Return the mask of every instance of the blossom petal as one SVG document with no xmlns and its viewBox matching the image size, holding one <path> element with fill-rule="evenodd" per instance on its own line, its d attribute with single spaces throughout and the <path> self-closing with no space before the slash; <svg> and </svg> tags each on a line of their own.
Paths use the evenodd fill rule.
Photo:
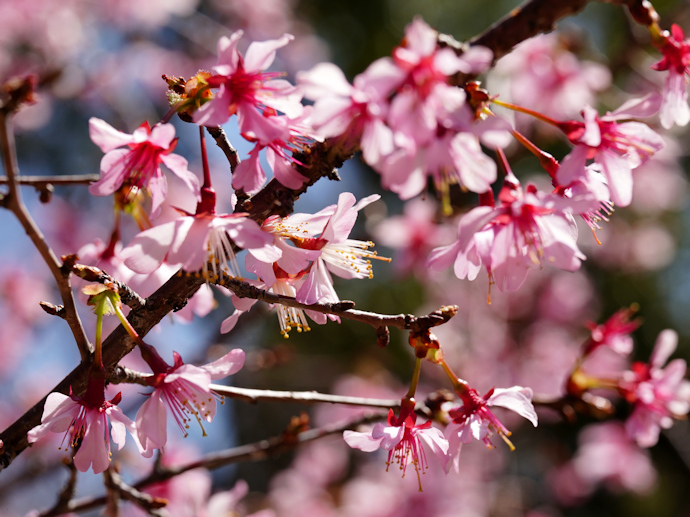
<svg viewBox="0 0 690 517">
<path fill-rule="evenodd" d="M 240 349 L 234 349 L 224 356 L 213 362 L 205 365 L 202 368 L 208 372 L 212 380 L 215 380 L 227 377 L 236 373 L 243 367 L 245 360 L 245 352 Z"/>
<path fill-rule="evenodd" d="M 529 388 L 515 386 L 506 389 L 496 388 L 491 397 L 487 400 L 487 404 L 491 406 L 499 406 L 510 410 L 518 414 L 532 423 L 536 427 L 538 423 L 538 418 L 531 400 L 533 391 Z"/>
<path fill-rule="evenodd" d="M 366 452 L 372 452 L 380 448 L 383 436 L 375 440 L 370 433 L 365 433 L 346 430 L 343 433 L 343 438 L 349 446 Z"/>
<path fill-rule="evenodd" d="M 135 142 L 133 135 L 124 133 L 114 128 L 106 122 L 93 116 L 89 120 L 89 135 L 92 140 L 105 154 L 112 150 Z"/>
</svg>

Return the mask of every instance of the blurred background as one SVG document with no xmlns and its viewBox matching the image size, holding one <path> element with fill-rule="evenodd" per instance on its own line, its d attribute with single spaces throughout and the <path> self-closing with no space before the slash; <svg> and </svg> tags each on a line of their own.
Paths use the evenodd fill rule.
<svg viewBox="0 0 690 517">
<path fill-rule="evenodd" d="M 383 199 L 361 212 L 353 238 L 375 240 L 379 254 L 393 258 L 392 264 L 375 263 L 373 280 L 335 281 L 340 298 L 374 312 L 425 314 L 445 304 L 458 304 L 460 314 L 437 332 L 449 362 L 482 394 L 494 386 L 530 385 L 541 396 L 558 396 L 587 333 L 586 321 L 601 322 L 620 308 L 638 303 L 644 323 L 635 333 L 634 360 L 647 360 L 660 330 L 674 327 L 681 336 L 676 356 L 690 360 L 690 213 L 687 183 L 687 130 L 663 132 L 668 148 L 635 172 L 633 205 L 616 211 L 597 234 L 601 244 L 582 226 L 579 242 L 588 259 L 577 274 L 549 269 L 533 272 L 517 293 L 493 292 L 487 305 L 488 281 L 482 273 L 474 283 L 427 271 L 423 263 L 430 249 L 454 241 L 458 219 L 441 219 L 434 194 L 403 204 L 396 195 L 381 190 L 379 177 L 356 156 L 340 170 L 341 183 L 321 181 L 297 202 L 297 211 L 312 213 L 336 202 L 340 191 L 351 191 L 359 198 L 379 192 Z M 272 69 L 294 74 L 325 60 L 338 64 L 350 80 L 375 59 L 390 54 L 415 16 L 462 41 L 479 33 L 519 4 L 515 1 L 380 0 L 333 2 L 306 0 L 112 0 L 104 3 L 81 0 L 0 0 L 0 79 L 33 72 L 43 81 L 37 104 L 24 109 L 16 118 L 20 170 L 25 175 L 97 174 L 102 153 L 88 138 L 88 118 L 97 117 L 128 133 L 146 120 L 155 124 L 168 109 L 163 75 L 188 77 L 215 64 L 217 39 L 242 28 L 241 51 L 250 43 L 292 33 L 296 40 L 280 51 Z M 621 422 L 630 410 L 616 399 L 619 419 L 603 423 L 583 415 L 571 424 L 541 409 L 537 430 L 501 414 L 513 434 L 516 453 L 501 445 L 491 452 L 478 442 L 462 449 L 463 474 L 445 476 L 434 462 L 423 477 L 424 492 L 419 493 L 414 475 L 404 479 L 393 469 L 386 474 L 385 456 L 350 450 L 337 436 L 267 460 L 239 464 L 210 473 L 195 471 L 156 491 L 171 499 L 170 515 L 215 515 L 208 507 L 210 494 L 224 493 L 244 479 L 250 491 L 236 511 L 242 515 L 270 508 L 279 516 L 681 516 L 690 514 L 690 426 L 680 421 L 650 450 L 639 449 L 623 436 Z M 220 322 L 233 311 L 231 301 L 220 292 L 207 293 L 185 315 L 165 319 L 147 338 L 169 361 L 175 349 L 190 363 L 201 364 L 235 347 L 247 352 L 247 366 L 230 381 L 237 386 L 281 390 L 309 390 L 370 397 L 401 398 L 414 362 L 406 335 L 393 329 L 389 347 L 379 349 L 371 327 L 348 321 L 312 327 L 312 332 L 281 337 L 275 311 L 257 304 L 228 336 L 219 334 Z M 649 66 L 658 60 L 646 34 L 618 7 L 593 1 L 580 15 L 561 21 L 558 32 L 507 55 L 483 81 L 491 93 L 562 119 L 575 118 L 586 103 L 607 111 L 662 84 Z M 41 312 L 37 302 L 59 300 L 49 274 L 11 214 L 0 210 L 0 390 L 0 427 L 4 428 L 42 397 L 79 362 L 66 325 Z M 280 435 L 292 417 L 307 410 L 313 426 L 345 419 L 359 410 L 274 403 L 249 404 L 227 400 L 203 439 L 199 428 L 172 442 L 163 460 L 174 464 L 207 452 Z M 42 203 L 36 190 L 24 187 L 25 201 L 55 252 L 61 255 L 109 238 L 113 223 L 112 199 L 89 196 L 86 186 L 57 187 L 49 202 Z M 52 506 L 67 477 L 57 436 L 26 451 L 0 476 L 0 514 L 9 517 Z M 516 125 L 557 158 L 569 152 L 567 141 L 542 126 L 518 117 Z M 508 149 L 510 163 L 521 180 L 548 186 L 548 179 L 532 156 L 516 146 Z M 180 141 L 176 150 L 190 161 L 190 169 L 201 174 L 196 127 L 174 119 Z M 675 22 L 690 31 L 690 2 L 653 1 L 665 29 Z M 129 444 L 115 459 L 126 480 L 137 480 L 151 468 Z M 208 141 L 215 189 L 230 188 L 229 168 L 222 153 Z M 108 389 L 123 392 L 123 407 L 133 419 L 145 389 L 122 385 Z M 438 370 L 424 366 L 420 391 L 427 393 L 450 386 Z M 78 496 L 103 493 L 101 478 L 90 473 L 79 475 Z M 224 128 L 243 159 L 251 148 L 232 120 Z M 453 191 L 458 216 L 476 203 L 476 195 Z M 91 336 L 96 325 L 84 303 L 78 309 Z M 124 244 L 138 231 L 132 219 L 123 219 Z M 126 364 L 145 370 L 135 351 Z M 616 357 L 601 359 L 604 367 L 616 368 Z M 177 203 L 175 182 L 169 176 L 172 204 Z M 229 211 L 229 193 L 221 198 Z"/>
</svg>

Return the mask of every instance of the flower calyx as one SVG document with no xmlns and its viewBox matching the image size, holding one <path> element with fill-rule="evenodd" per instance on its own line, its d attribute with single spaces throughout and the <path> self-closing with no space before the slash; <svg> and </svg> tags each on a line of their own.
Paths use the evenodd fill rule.
<svg viewBox="0 0 690 517">
<path fill-rule="evenodd" d="M 420 331 L 410 331 L 409 343 L 415 350 L 415 356 L 419 359 L 425 359 L 434 364 L 441 364 L 443 360 L 443 352 L 440 347 L 440 344 L 437 337 L 427 329 Z"/>
</svg>

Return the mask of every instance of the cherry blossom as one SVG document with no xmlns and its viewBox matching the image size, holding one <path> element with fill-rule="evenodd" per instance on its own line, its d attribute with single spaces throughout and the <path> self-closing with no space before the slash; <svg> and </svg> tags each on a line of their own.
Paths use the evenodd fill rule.
<svg viewBox="0 0 690 517">
<path fill-rule="evenodd" d="M 514 291 L 522 285 L 530 268 L 539 267 L 546 263 L 565 270 L 576 271 L 585 257 L 576 245 L 577 229 L 571 214 L 561 203 L 559 196 L 541 193 L 534 185 L 528 185 L 524 192 L 513 174 L 507 177 L 499 198 L 501 205 L 495 208 L 491 206 L 479 206 L 470 211 L 461 219 L 458 229 L 458 240 L 450 245 L 434 249 L 427 260 L 427 265 L 433 269 L 442 270 L 454 263 L 454 271 L 458 278 L 474 279 L 483 263 L 489 275 L 501 291 Z"/>
<path fill-rule="evenodd" d="M 603 346 L 611 349 L 621 355 L 627 356 L 632 352 L 633 346 L 633 342 L 631 334 L 639 327 L 641 323 L 639 319 L 631 319 L 636 310 L 632 307 L 618 310 L 605 323 L 598 325 L 593 322 L 589 322 L 586 326 L 591 332 L 591 336 L 584 347 L 583 355 L 588 355 L 596 349 Z"/>
<path fill-rule="evenodd" d="M 647 117 L 657 112 L 660 104 L 660 97 L 656 94 L 651 94 L 642 98 L 629 101 L 616 110 L 601 117 L 596 110 L 587 106 L 581 111 L 585 122 L 569 121 L 558 124 L 576 148 L 564 158 L 556 177 L 560 184 L 567 185 L 584 174 L 586 161 L 592 159 L 599 165 L 608 185 L 612 201 L 618 206 L 628 206 L 632 199 L 632 170 L 646 161 L 656 152 L 664 147 L 664 139 L 644 123 L 624 120 L 634 117 Z"/>
<path fill-rule="evenodd" d="M 258 225 L 243 214 L 215 214 L 206 212 L 195 215 L 188 215 L 152 228 L 138 234 L 121 253 L 126 266 L 138 273 L 152 273 L 165 261 L 172 265 L 181 265 L 184 270 L 190 272 L 201 271 L 201 275 L 209 281 L 220 281 L 224 275 L 239 278 L 240 274 L 233 249 L 233 242 L 239 247 L 253 249 L 256 254 L 264 253 L 270 258 L 279 258 L 280 252 L 271 246 L 271 237 L 260 229 Z"/>
<path fill-rule="evenodd" d="M 290 117 L 297 117 L 302 114 L 301 95 L 296 88 L 283 79 L 277 79 L 285 74 L 277 72 L 264 72 L 274 61 L 276 51 L 294 39 L 292 35 L 286 33 L 278 39 L 251 43 L 244 58 L 237 49 L 237 45 L 244 32 L 238 30 L 229 37 L 222 37 L 218 43 L 218 62 L 213 68 L 214 75 L 207 80 L 210 87 L 219 89 L 212 100 L 201 107 L 194 115 L 194 121 L 200 125 L 215 126 L 225 123 L 231 115 L 237 114 L 241 133 L 251 139 L 271 142 L 277 139 L 288 140 L 289 136 L 284 126 L 276 122 L 276 115 L 278 111 Z"/>
<path fill-rule="evenodd" d="M 463 405 L 448 412 L 453 421 L 447 426 L 445 433 L 449 443 L 449 453 L 445 466 L 446 473 L 450 471 L 451 466 L 455 466 L 455 471 L 460 472 L 459 457 L 462 445 L 469 443 L 473 440 L 482 440 L 489 448 L 493 448 L 491 437 L 495 432 L 513 449 L 513 445 L 508 439 L 511 433 L 498 419 L 489 408 L 494 406 L 506 408 L 516 413 L 529 421 L 536 427 L 538 423 L 538 419 L 531 401 L 532 395 L 532 389 L 516 386 L 505 389 L 492 389 L 482 397 L 472 388 L 466 385 L 465 390 L 460 392 Z"/>
<path fill-rule="evenodd" d="M 177 143 L 174 126 L 170 124 L 157 124 L 152 129 L 146 121 L 130 135 L 117 130 L 101 119 L 91 118 L 89 122 L 90 138 L 105 154 L 101 162 L 101 178 L 89 187 L 89 193 L 99 196 L 107 196 L 124 186 L 128 189 L 126 197 L 134 196 L 140 188 L 146 188 L 152 199 L 151 213 L 153 217 L 157 215 L 167 192 L 167 182 L 160 168 L 161 162 L 165 165 L 184 182 L 186 186 L 198 196 L 200 186 L 198 178 L 188 170 L 187 160 L 181 156 L 173 153 Z M 117 149 L 126 145 L 129 149 Z"/>
<path fill-rule="evenodd" d="M 668 329 L 660 332 L 648 365 L 640 362 L 633 363 L 631 371 L 624 373 L 619 389 L 630 403 L 634 404 L 632 413 L 625 424 L 628 435 L 635 439 L 640 447 L 651 447 L 657 443 L 660 430 L 672 427 L 673 419 L 682 417 L 690 411 L 690 382 L 684 379 L 687 367 L 684 359 L 674 359 L 662 368 L 677 346 L 678 336 L 675 331 Z"/>
<path fill-rule="evenodd" d="M 431 420 L 417 426 L 416 422 L 417 416 L 414 412 L 415 399 L 403 399 L 399 416 L 396 417 L 392 409 L 388 413 L 387 425 L 378 422 L 369 433 L 350 431 L 344 431 L 343 438 L 349 446 L 367 452 L 372 452 L 381 448 L 388 451 L 388 467 L 393 461 L 400 466 L 404 478 L 408 463 L 412 463 L 418 476 L 420 492 L 422 490 L 420 474 L 428 468 L 428 462 L 420 439 L 424 441 L 434 454 L 444 461 L 448 452 L 448 443 L 441 431 L 431 426 Z"/>
<path fill-rule="evenodd" d="M 110 401 L 105 400 L 102 385 L 100 391 L 90 386 L 85 397 L 80 397 L 54 392 L 48 395 L 44 408 L 41 424 L 30 430 L 26 438 L 31 445 L 51 432 L 64 433 L 65 438 L 69 437 L 69 445 L 78 449 L 74 456 L 74 464 L 79 471 L 86 472 L 91 466 L 96 474 L 106 471 L 110 463 L 110 440 L 116 443 L 119 451 L 124 445 L 127 431 L 133 436 L 137 445 L 141 448 L 135 434 L 135 424 L 123 414 L 122 410 L 117 406 L 121 398 L 120 393 Z"/>
<path fill-rule="evenodd" d="M 657 473 L 653 465 L 648 451 L 641 449 L 626 433 L 622 423 L 614 421 L 590 425 L 584 428 L 578 438 L 578 449 L 575 455 L 570 461 L 550 472 L 549 477 L 557 498 L 564 504 L 576 504 L 585 500 L 600 484 L 617 493 L 625 489 L 640 494 L 649 493 L 657 479 Z"/>
<path fill-rule="evenodd" d="M 489 75 L 489 89 L 494 93 L 509 91 L 508 98 L 515 103 L 549 115 L 557 119 L 575 116 L 586 105 L 594 104 L 596 92 L 603 90 L 611 84 L 611 74 L 607 67 L 591 61 L 580 60 L 568 48 L 568 35 L 552 33 L 539 35 L 520 43 L 512 52 L 500 59 Z M 518 123 L 532 123 L 533 117 L 518 117 Z"/>
<path fill-rule="evenodd" d="M 663 98 L 660 109 L 660 121 L 662 126 L 667 129 L 671 128 L 674 124 L 685 127 L 690 121 L 690 109 L 688 105 L 687 82 L 686 75 L 689 71 L 690 57 L 690 42 L 686 40 L 682 28 L 676 24 L 672 24 L 671 34 L 665 33 L 666 37 L 660 50 L 664 57 L 651 67 L 656 70 L 669 72 L 665 82 L 662 94 Z"/>
<path fill-rule="evenodd" d="M 204 432 L 202 421 L 211 422 L 216 414 L 216 400 L 210 389 L 211 381 L 232 375 L 242 368 L 245 356 L 243 351 L 239 349 L 233 350 L 219 359 L 202 367 L 185 364 L 178 353 L 174 352 L 174 366 L 168 366 L 152 347 L 144 348 L 142 354 L 152 368 L 154 375 L 147 382 L 155 389 L 139 410 L 136 417 L 137 433 L 143 448 L 142 454 L 146 457 L 151 457 L 153 450 L 163 448 L 167 441 L 167 406 L 185 436 L 191 420 L 195 418 Z"/>
</svg>

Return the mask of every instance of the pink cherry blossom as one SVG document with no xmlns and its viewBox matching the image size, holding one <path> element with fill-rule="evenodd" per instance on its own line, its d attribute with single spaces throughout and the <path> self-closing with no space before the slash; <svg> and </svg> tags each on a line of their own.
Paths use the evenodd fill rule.
<svg viewBox="0 0 690 517">
<path fill-rule="evenodd" d="M 194 121 L 200 125 L 215 126 L 225 123 L 231 115 L 237 114 L 241 133 L 250 139 L 271 142 L 277 139 L 288 140 L 289 136 L 284 125 L 277 124 L 275 115 L 280 112 L 290 117 L 297 117 L 302 114 L 301 95 L 296 88 L 283 79 L 277 79 L 284 74 L 277 72 L 264 72 L 274 61 L 276 51 L 294 39 L 292 35 L 284 34 L 280 39 L 251 43 L 244 58 L 237 49 L 237 45 L 244 32 L 238 30 L 229 37 L 222 37 L 218 44 L 218 63 L 213 69 L 214 74 L 208 81 L 210 87 L 219 89 L 212 100 L 201 107 L 194 115 Z"/>
<path fill-rule="evenodd" d="M 285 134 L 273 140 L 264 140 L 259 137 L 255 138 L 257 144 L 246 159 L 239 164 L 233 175 L 233 188 L 244 191 L 250 194 L 256 193 L 264 184 L 266 180 L 266 175 L 260 162 L 259 154 L 262 149 L 266 148 L 266 159 L 273 172 L 275 179 L 283 185 L 292 189 L 299 189 L 308 179 L 298 172 L 294 166 L 303 164 L 287 153 L 302 149 L 311 139 L 319 138 L 305 123 L 305 117 L 291 119 L 286 116 L 272 117 L 274 124 L 285 128 Z M 305 115 L 310 111 L 305 108 Z"/>
<path fill-rule="evenodd" d="M 684 379 L 687 367 L 684 359 L 675 359 L 662 368 L 676 348 L 678 336 L 675 331 L 668 329 L 659 333 L 649 364 L 637 362 L 632 365 L 631 371 L 624 373 L 619 388 L 630 404 L 634 404 L 632 413 L 625 424 L 628 435 L 635 439 L 640 447 L 651 447 L 657 443 L 660 431 L 671 427 L 675 418 L 681 418 L 690 411 L 690 381 Z"/>
<path fill-rule="evenodd" d="M 328 63 L 319 63 L 311 71 L 297 73 L 297 80 L 306 97 L 316 101 L 310 120 L 313 127 L 324 138 L 338 137 L 345 149 L 354 149 L 358 142 L 365 161 L 373 166 L 393 151 L 393 137 L 392 132 L 385 122 L 388 110 L 388 97 L 405 79 L 406 73 L 395 65 L 391 58 L 381 58 L 373 63 L 362 73 L 355 77 L 353 86 L 348 83 L 343 72 L 335 65 Z"/>
<path fill-rule="evenodd" d="M 167 182 L 160 168 L 161 162 L 165 165 L 184 182 L 186 186 L 198 196 L 200 187 L 198 178 L 188 170 L 187 160 L 181 156 L 173 153 L 177 143 L 174 126 L 170 124 L 156 124 L 152 130 L 146 121 L 131 135 L 118 131 L 104 121 L 96 118 L 90 118 L 89 127 L 91 140 L 98 145 L 105 154 L 101 162 L 101 178 L 89 187 L 90 194 L 101 196 L 106 196 L 112 194 L 124 185 L 133 196 L 139 188 L 146 188 L 152 199 L 151 215 L 156 217 L 167 192 Z M 129 149 L 117 149 L 126 145 Z"/>
<path fill-rule="evenodd" d="M 152 273 L 165 261 L 172 265 L 180 265 L 185 271 L 192 272 L 200 271 L 203 277 L 211 281 L 219 281 L 224 275 L 232 277 L 240 276 L 239 270 L 233 249 L 233 243 L 242 248 L 252 249 L 257 255 L 279 258 L 280 252 L 271 245 L 272 237 L 261 230 L 258 225 L 244 214 L 216 214 L 204 212 L 196 215 L 182 217 L 139 233 L 121 253 L 126 265 L 137 273 Z"/>
<path fill-rule="evenodd" d="M 217 360 L 204 366 L 200 367 L 183 363 L 181 356 L 174 352 L 174 366 L 167 365 L 153 349 L 149 348 L 143 355 L 154 371 L 153 377 L 149 379 L 149 384 L 155 389 L 139 410 L 136 417 L 137 433 L 143 448 L 142 454 L 146 457 L 150 457 L 155 449 L 162 449 L 167 441 L 167 406 L 185 436 L 190 422 L 193 418 L 198 422 L 205 434 L 202 421 L 211 422 L 215 416 L 217 403 L 210 389 L 211 381 L 232 375 L 242 368 L 245 356 L 242 350 L 236 349 Z"/>
<path fill-rule="evenodd" d="M 667 129 L 671 128 L 674 124 L 685 127 L 690 121 L 690 109 L 688 105 L 687 82 L 686 75 L 690 70 L 688 66 L 690 62 L 690 41 L 686 40 L 682 28 L 674 23 L 670 34 L 666 33 L 666 38 L 661 50 L 663 59 L 652 66 L 654 70 L 670 72 L 665 82 L 662 94 L 663 98 L 660 109 L 660 121 L 662 126 Z"/>
<path fill-rule="evenodd" d="M 102 389 L 99 396 L 94 396 L 95 391 L 90 391 L 91 395 L 80 397 L 54 392 L 48 395 L 44 408 L 41 424 L 30 430 L 26 438 L 31 445 L 51 432 L 64 433 L 65 439 L 69 436 L 68 444 L 78 449 L 74 457 L 74 464 L 79 471 L 86 472 L 91 466 L 96 474 L 106 471 L 110 463 L 110 440 L 116 443 L 119 451 L 124 445 L 127 431 L 133 436 L 138 446 L 139 444 L 135 434 L 135 424 L 123 414 L 122 410 L 117 406 L 121 398 L 119 394 L 110 401 L 104 399 Z M 112 428 L 109 432 L 109 424 Z"/>
<path fill-rule="evenodd" d="M 455 232 L 451 225 L 440 225 L 434 223 L 437 209 L 436 204 L 429 200 L 413 199 L 405 204 L 402 215 L 389 217 L 374 228 L 373 236 L 378 243 L 396 250 L 396 255 L 393 260 L 393 265 L 396 271 L 401 274 L 407 274 L 414 273 L 422 278 L 426 277 L 428 270 L 425 266 L 426 259 L 431 249 L 443 243 L 451 241 Z"/>
<path fill-rule="evenodd" d="M 428 468 L 428 463 L 421 439 L 425 442 L 434 454 L 444 461 L 448 452 L 448 443 L 441 431 L 431 426 L 431 420 L 417 426 L 416 422 L 417 416 L 414 412 L 415 399 L 403 399 L 400 413 L 397 418 L 391 408 L 388 414 L 387 425 L 378 422 L 369 433 L 350 431 L 344 431 L 343 437 L 348 446 L 367 452 L 372 452 L 381 448 L 388 451 L 388 467 L 393 461 L 397 463 L 405 476 L 407 465 L 411 462 L 416 471 L 419 483 L 419 490 L 422 490 L 420 474 Z"/>
<path fill-rule="evenodd" d="M 664 147 L 664 139 L 645 124 L 638 122 L 618 122 L 634 117 L 647 117 L 657 112 L 661 101 L 658 94 L 651 94 L 642 98 L 629 101 L 616 110 L 601 117 L 596 110 L 587 106 L 582 111 L 584 122 L 571 121 L 559 123 L 559 127 L 565 132 L 568 138 L 576 147 L 563 160 L 555 178 L 562 185 L 568 185 L 584 174 L 587 160 L 592 159 L 599 165 L 608 185 L 612 201 L 618 206 L 628 206 L 632 199 L 632 170 L 646 161 L 656 152 Z"/>
<path fill-rule="evenodd" d="M 591 336 L 584 346 L 583 355 L 588 355 L 596 349 L 603 346 L 608 347 L 621 355 L 627 356 L 632 352 L 633 346 L 633 342 L 631 334 L 640 326 L 641 322 L 639 319 L 632 319 L 635 312 L 635 308 L 625 308 L 619 310 L 610 317 L 605 323 L 598 325 L 593 322 L 589 322 L 586 326 L 591 332 Z"/>
<path fill-rule="evenodd" d="M 441 270 L 453 265 L 456 276 L 462 279 L 466 277 L 471 280 L 475 278 L 482 264 L 486 267 L 489 277 L 501 291 L 514 291 L 522 285 L 530 268 L 550 264 L 558 268 L 573 271 L 578 269 L 584 256 L 576 245 L 577 228 L 571 214 L 566 209 L 558 195 L 540 193 L 534 185 L 528 185 L 524 193 L 516 177 L 511 174 L 506 179 L 506 183 L 499 197 L 500 207 L 480 206 L 470 211 L 461 219 L 458 230 L 458 239 L 454 244 L 434 249 L 427 260 L 427 265 L 433 269 Z"/>
<path fill-rule="evenodd" d="M 561 503 L 569 505 L 581 503 L 589 497 L 600 484 L 617 493 L 625 490 L 641 494 L 647 494 L 653 488 L 657 475 L 648 451 L 639 448 L 635 442 L 626 434 L 623 424 L 619 422 L 606 422 L 587 426 L 583 429 L 578 438 L 579 446 L 575 456 L 568 462 L 551 471 L 549 477 L 556 496 Z"/>
<path fill-rule="evenodd" d="M 353 194 L 346 192 L 340 194 L 337 205 L 329 207 L 314 215 L 304 214 L 297 214 L 281 220 L 276 219 L 264 223 L 263 227 L 281 238 L 288 239 L 301 251 L 288 251 L 283 247 L 283 254 L 276 264 L 289 273 L 300 267 L 309 271 L 296 296 L 298 301 L 309 304 L 340 301 L 334 290 L 330 273 L 346 279 L 373 277 L 371 259 L 378 258 L 377 253 L 369 250 L 374 243 L 350 239 L 349 235 L 356 221 L 359 210 L 379 199 L 379 195 L 372 195 L 357 202 Z M 306 260 L 314 261 L 309 267 Z M 262 279 L 268 282 L 265 274 Z"/>
<path fill-rule="evenodd" d="M 450 471 L 451 466 L 455 466 L 455 471 L 460 472 L 459 457 L 462 445 L 469 443 L 473 440 L 481 440 L 490 448 L 494 447 L 490 439 L 493 434 L 497 434 L 513 449 L 513 445 L 508 439 L 511 433 L 490 410 L 489 406 L 503 407 L 516 413 L 529 421 L 536 427 L 538 423 L 538 419 L 531 401 L 532 395 L 532 389 L 516 386 L 505 389 L 492 389 L 482 397 L 474 389 L 467 386 L 465 391 L 461 394 L 463 405 L 448 412 L 453 421 L 447 426 L 445 434 L 448 438 L 449 446 L 449 453 L 445 467 L 446 472 Z"/>
<path fill-rule="evenodd" d="M 507 97 L 514 103 L 546 114 L 557 119 L 575 116 L 586 105 L 594 104 L 596 92 L 603 90 L 611 84 L 611 73 L 606 66 L 590 61 L 581 60 L 568 49 L 568 37 L 557 33 L 538 35 L 522 42 L 508 54 L 499 60 L 489 76 L 489 88 L 492 93 L 500 93 L 503 99 L 503 89 L 510 93 Z M 517 121 L 520 125 L 534 121 L 532 117 L 522 117 L 518 116 Z"/>
</svg>

